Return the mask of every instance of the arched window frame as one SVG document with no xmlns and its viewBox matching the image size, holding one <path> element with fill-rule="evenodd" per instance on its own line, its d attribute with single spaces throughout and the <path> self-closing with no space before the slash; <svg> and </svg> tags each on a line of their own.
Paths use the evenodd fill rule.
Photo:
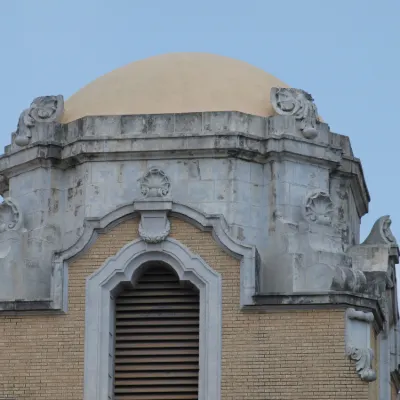
<svg viewBox="0 0 400 400">
<path fill-rule="evenodd" d="M 221 276 L 215 271 L 200 257 L 194 254 L 186 247 L 179 242 L 171 238 L 167 238 L 163 242 L 155 244 L 149 244 L 140 239 L 136 240 L 122 248 L 117 254 L 106 261 L 101 268 L 91 275 L 86 281 L 85 353 L 84 400 L 107 400 L 113 398 L 114 351 L 115 323 L 115 298 L 124 282 L 130 282 L 135 283 L 139 276 L 142 266 L 150 262 L 162 262 L 170 266 L 176 273 L 181 281 L 189 281 L 199 289 L 200 299 L 200 329 L 199 342 L 200 346 L 199 365 L 199 399 L 204 400 L 208 399 L 219 400 L 221 391 L 221 352 L 222 330 L 222 283 Z"/>
</svg>

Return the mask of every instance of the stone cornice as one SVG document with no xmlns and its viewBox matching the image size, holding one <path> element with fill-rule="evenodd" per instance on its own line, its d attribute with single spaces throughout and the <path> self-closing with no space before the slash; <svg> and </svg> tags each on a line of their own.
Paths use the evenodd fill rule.
<svg viewBox="0 0 400 400">
<path fill-rule="evenodd" d="M 380 304 L 377 298 L 370 296 L 346 292 L 327 292 L 325 293 L 318 293 L 272 294 L 257 294 L 254 298 L 255 306 L 246 307 L 246 310 L 273 311 L 308 309 L 346 309 L 349 307 L 355 307 L 363 310 L 372 312 L 379 331 L 383 329 L 384 319 L 384 314 Z"/>
<path fill-rule="evenodd" d="M 210 134 L 198 136 L 163 136 L 120 138 L 81 138 L 62 146 L 56 143 L 37 142 L 20 150 L 7 153 L 0 158 L 0 171 L 9 177 L 43 165 L 44 162 L 63 169 L 89 161 L 119 161 L 137 159 L 174 158 L 212 158 L 234 157 L 256 162 L 264 163 L 274 158 L 300 160 L 326 166 L 333 169 L 339 168 L 343 160 L 340 148 L 334 147 L 287 135 L 263 138 L 237 132 L 231 132 L 223 134 Z M 359 166 L 359 160 L 346 157 L 346 168 L 342 168 L 344 174 L 348 171 L 357 176 L 359 181 L 365 186 L 361 168 Z"/>
</svg>

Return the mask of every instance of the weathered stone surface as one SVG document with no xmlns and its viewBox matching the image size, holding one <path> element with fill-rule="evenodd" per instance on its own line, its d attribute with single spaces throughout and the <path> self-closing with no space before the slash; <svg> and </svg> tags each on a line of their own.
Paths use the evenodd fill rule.
<svg viewBox="0 0 400 400">
<path fill-rule="evenodd" d="M 297 111 L 283 109 L 279 93 L 274 94 L 279 115 L 267 119 L 236 112 L 219 112 L 166 115 L 146 115 L 102 117 L 87 117 L 63 126 L 54 125 L 53 131 L 40 130 L 40 135 L 32 135 L 27 147 L 12 147 L 0 160 L 0 172 L 10 187 L 10 195 L 17 200 L 25 217 L 24 224 L 28 237 L 23 257 L 30 259 L 40 273 L 24 272 L 37 284 L 29 291 L 23 284 L 18 298 L 28 301 L 49 301 L 54 294 L 52 257 L 54 253 L 73 247 L 84 233 L 85 221 L 102 218 L 143 196 L 144 186 L 154 186 L 157 173 L 162 171 L 168 187 L 149 190 L 166 190 L 173 204 L 182 204 L 206 214 L 220 214 L 227 220 L 229 234 L 237 241 L 257 247 L 260 257 L 258 288 L 260 293 L 283 292 L 288 293 L 345 290 L 356 292 L 364 289 L 366 278 L 362 269 L 352 267 L 352 256 L 346 253 L 348 248 L 358 243 L 360 218 L 367 210 L 369 198 L 358 159 L 354 158 L 347 138 L 331 132 L 328 125 L 318 121 L 315 106 L 305 92 L 289 92 Z M 1 301 L 17 300 L 11 287 Z M 10 270 L 8 266 L 1 270 L 4 277 L 0 282 L 8 282 Z M 51 116 L 51 123 L 56 123 L 60 103 L 56 103 L 55 114 Z M 145 176 L 150 171 L 156 171 L 151 183 Z"/>
</svg>

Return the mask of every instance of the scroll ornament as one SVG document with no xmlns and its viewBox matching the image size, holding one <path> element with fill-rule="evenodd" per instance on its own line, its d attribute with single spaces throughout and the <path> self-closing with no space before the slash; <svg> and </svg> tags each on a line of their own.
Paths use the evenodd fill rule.
<svg viewBox="0 0 400 400">
<path fill-rule="evenodd" d="M 356 365 L 356 371 L 361 379 L 368 382 L 373 382 L 376 378 L 376 373 L 371 367 L 374 356 L 373 350 L 369 348 L 359 348 L 352 346 L 347 346 L 346 353 L 352 361 L 355 361 Z"/>
<path fill-rule="evenodd" d="M 64 100 L 62 95 L 56 96 L 44 96 L 35 98 L 31 104 L 29 109 L 23 111 L 20 116 L 17 129 L 15 141 L 16 144 L 21 147 L 28 145 L 30 143 L 32 136 L 31 129 L 41 123 L 50 123 L 59 122 L 64 112 Z"/>
<path fill-rule="evenodd" d="M 311 95 L 303 90 L 291 88 L 277 88 L 275 87 L 271 89 L 270 95 L 271 103 L 274 109 L 279 115 L 293 116 L 300 122 L 300 126 L 303 136 L 308 139 L 314 139 L 318 134 L 317 128 L 318 118 L 317 108 Z"/>
</svg>

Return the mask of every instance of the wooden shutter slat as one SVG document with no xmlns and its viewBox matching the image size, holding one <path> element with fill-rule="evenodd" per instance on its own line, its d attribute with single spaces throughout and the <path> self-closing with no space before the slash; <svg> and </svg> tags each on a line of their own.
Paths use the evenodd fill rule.
<svg viewBox="0 0 400 400">
<path fill-rule="evenodd" d="M 115 380 L 121 379 L 144 378 L 165 378 L 188 377 L 197 377 L 198 373 L 197 369 L 195 370 L 190 370 L 168 371 L 158 371 L 136 372 L 119 372 L 115 374 Z"/>
<path fill-rule="evenodd" d="M 169 303 L 197 303 L 198 305 L 198 296 L 194 297 L 195 296 L 176 297 L 174 298 L 170 296 L 166 296 L 163 302 L 160 303 L 160 299 L 156 297 L 154 298 L 149 297 L 145 298 L 135 297 L 129 297 L 128 296 L 124 297 L 118 298 L 116 302 L 117 306 L 124 304 L 134 305 L 135 304 L 155 304 L 157 305 Z"/>
<path fill-rule="evenodd" d="M 184 360 L 185 362 L 180 363 L 176 358 L 173 364 L 167 360 L 166 363 L 149 364 L 139 363 L 135 364 L 131 363 L 127 365 L 122 363 L 116 364 L 115 369 L 116 372 L 139 371 L 148 371 L 146 370 L 155 371 L 162 371 L 166 372 L 175 371 L 181 371 L 198 370 L 199 366 L 198 365 L 198 357 L 191 363 L 185 359 Z"/>
<path fill-rule="evenodd" d="M 150 333 L 155 333 L 153 334 L 160 333 L 177 333 L 190 332 L 192 333 L 197 332 L 198 334 L 199 330 L 198 325 L 194 325 L 190 326 L 168 327 L 161 326 L 159 327 L 155 326 L 151 326 L 131 327 L 117 328 L 116 331 L 117 336 L 125 334 Z"/>
<path fill-rule="evenodd" d="M 133 394 L 127 395 L 117 395 L 115 396 L 115 400 L 196 400 L 198 399 L 198 395 L 197 393 L 193 394 L 187 394 L 189 393 L 184 394 L 178 393 L 180 394 L 150 394 L 152 395 L 145 394 L 131 395 Z"/>
<path fill-rule="evenodd" d="M 198 340 L 183 340 L 178 342 L 166 340 L 166 342 L 164 338 L 164 341 L 160 342 L 155 341 L 149 342 L 120 342 L 116 344 L 116 349 L 122 349 L 124 350 L 141 348 L 146 349 L 154 349 L 173 348 L 177 348 L 188 347 L 192 348 L 192 347 L 197 349 L 197 355 L 198 353 Z M 157 353 L 160 354 L 162 353 Z"/>
<path fill-rule="evenodd" d="M 199 336 L 199 291 L 191 285 L 180 281 L 176 275 L 165 267 L 147 269 L 134 287 L 127 288 L 116 298 L 116 315 L 114 395 L 116 400 L 198 400 Z"/>
</svg>

